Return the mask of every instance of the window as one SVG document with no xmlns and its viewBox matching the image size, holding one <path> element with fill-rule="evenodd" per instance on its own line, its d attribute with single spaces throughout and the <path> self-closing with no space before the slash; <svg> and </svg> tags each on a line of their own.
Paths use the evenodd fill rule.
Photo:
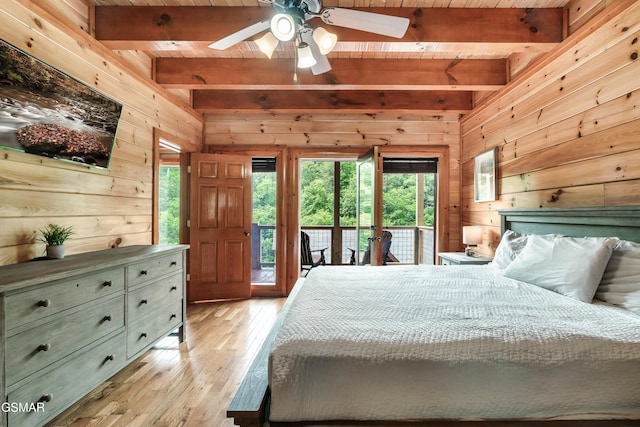
<svg viewBox="0 0 640 427">
<path fill-rule="evenodd" d="M 178 244 L 180 237 L 180 168 L 177 166 L 161 166 L 160 165 L 159 171 L 159 243 L 164 244 Z"/>
<path fill-rule="evenodd" d="M 435 214 L 437 163 L 437 159 L 423 158 L 384 158 L 383 165 L 383 228 L 393 233 L 391 252 L 401 263 L 433 264 L 435 248 Z"/>
</svg>

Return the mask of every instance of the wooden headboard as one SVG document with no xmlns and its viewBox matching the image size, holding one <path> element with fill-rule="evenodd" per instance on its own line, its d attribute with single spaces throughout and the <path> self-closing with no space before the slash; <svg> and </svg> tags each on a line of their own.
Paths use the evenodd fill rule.
<svg viewBox="0 0 640 427">
<path fill-rule="evenodd" d="M 552 233 L 578 237 L 592 236 L 597 237 L 617 237 L 624 240 L 640 242 L 640 206 L 618 206 L 612 207 L 550 208 L 530 208 L 497 210 L 501 217 L 501 228 L 502 234 L 508 229 L 524 234 L 545 234 Z"/>
</svg>

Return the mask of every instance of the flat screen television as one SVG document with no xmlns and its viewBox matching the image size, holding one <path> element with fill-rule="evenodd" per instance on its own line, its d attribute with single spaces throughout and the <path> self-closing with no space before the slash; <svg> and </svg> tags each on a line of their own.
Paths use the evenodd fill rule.
<svg viewBox="0 0 640 427">
<path fill-rule="evenodd" d="M 48 65 L 1 39 L 0 40 L 0 148 L 10 149 L 101 168 L 108 168 L 113 149 L 117 129 L 122 109 L 121 104 L 62 72 Z"/>
</svg>

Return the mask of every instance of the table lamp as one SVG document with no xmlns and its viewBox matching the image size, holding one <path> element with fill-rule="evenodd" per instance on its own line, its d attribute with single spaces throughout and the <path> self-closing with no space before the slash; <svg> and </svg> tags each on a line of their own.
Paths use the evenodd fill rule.
<svg viewBox="0 0 640 427">
<path fill-rule="evenodd" d="M 472 246 L 476 246 L 482 242 L 482 226 L 464 226 L 462 239 L 463 243 L 467 245 L 465 249 L 465 254 L 468 256 L 476 256 L 472 249 Z"/>
</svg>

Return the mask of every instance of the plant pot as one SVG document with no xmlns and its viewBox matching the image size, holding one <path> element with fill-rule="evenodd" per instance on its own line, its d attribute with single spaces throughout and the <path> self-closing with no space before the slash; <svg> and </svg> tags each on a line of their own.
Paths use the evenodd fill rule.
<svg viewBox="0 0 640 427">
<path fill-rule="evenodd" d="M 60 259 L 64 258 L 64 245 L 51 245 L 46 247 L 46 254 L 48 259 Z"/>
</svg>

